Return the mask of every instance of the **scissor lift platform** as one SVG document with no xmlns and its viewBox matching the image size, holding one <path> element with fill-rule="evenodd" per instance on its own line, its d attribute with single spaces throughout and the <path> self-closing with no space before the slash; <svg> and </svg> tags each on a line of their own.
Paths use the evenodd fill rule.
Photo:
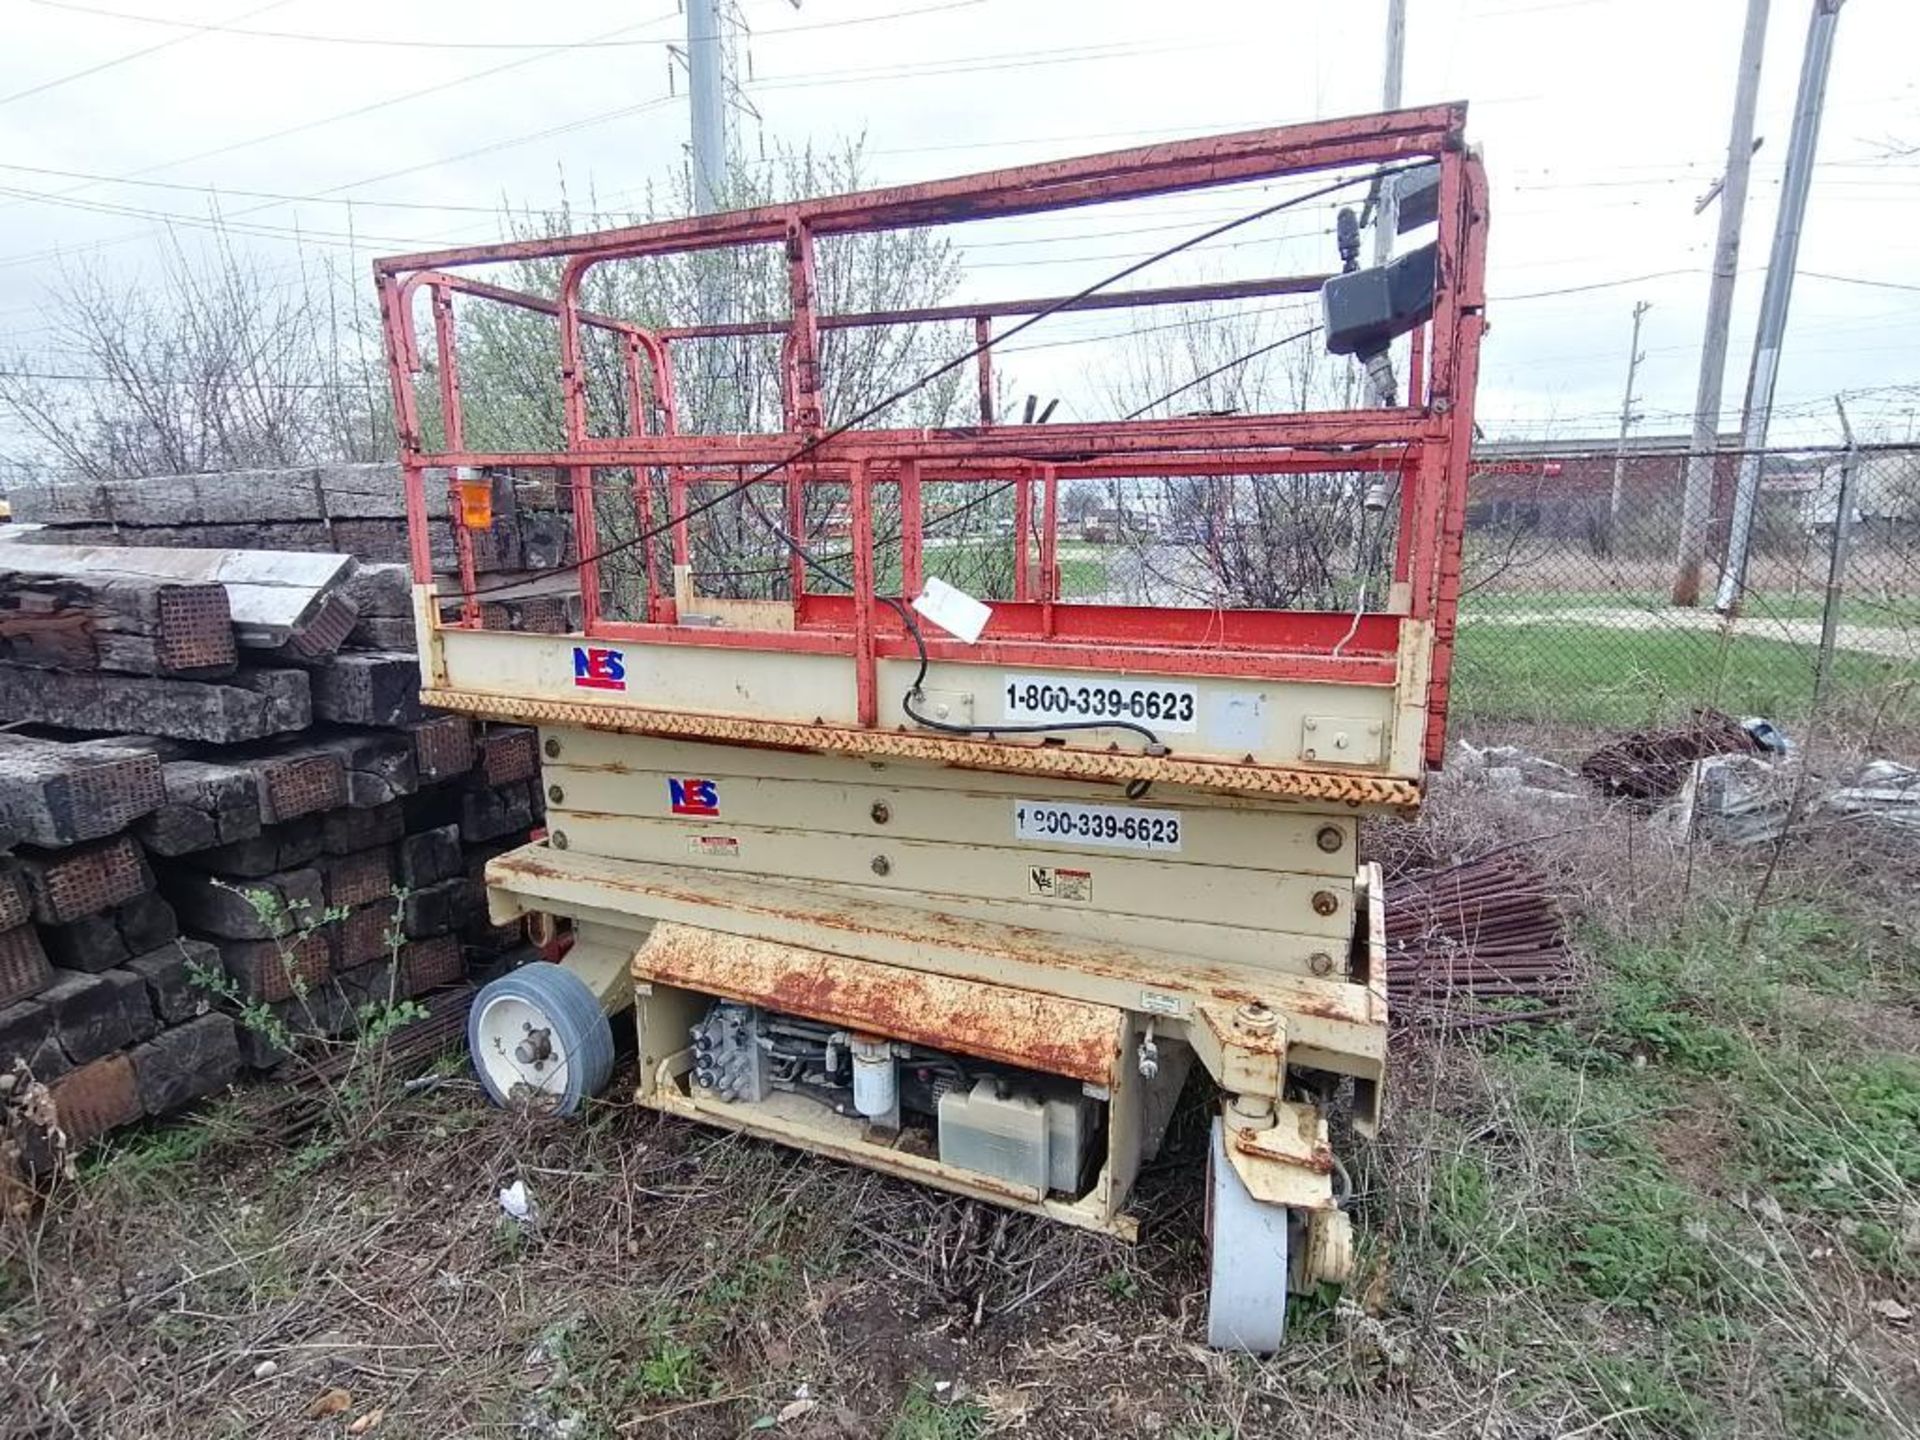
<svg viewBox="0 0 1920 1440">
<path fill-rule="evenodd" d="M 1463 139 L 1464 106 L 1445 106 L 1157 146 L 947 181 L 610 231 L 378 261 L 409 505 L 426 704 L 541 729 L 548 835 L 489 864 L 494 918 L 565 922 L 573 941 L 564 963 L 525 966 L 481 993 L 470 1032 L 480 1076 L 497 1097 L 573 1109 L 606 1083 L 614 1058 L 608 1016 L 632 1015 L 635 1102 L 891 1172 L 976 1198 L 1130 1238 L 1132 1185 L 1190 1075 L 1217 1090 L 1207 1221 L 1214 1255 L 1209 1339 L 1260 1351 L 1280 1342 L 1287 1291 L 1346 1277 L 1351 1249 L 1343 1169 L 1327 1138 L 1336 1100 L 1371 1135 L 1385 1094 L 1387 1006 L 1378 874 L 1357 855 L 1362 814 L 1413 812 L 1442 749 L 1483 294 L 1485 182 Z M 815 241 L 1216 191 L 1267 185 L 1248 221 L 1418 170 L 1432 199 L 1431 293 L 1406 344 L 1407 390 L 1348 411 L 996 424 L 990 363 L 996 321 L 1089 309 L 1225 303 L 1314 292 L 1333 276 L 1313 274 L 863 314 L 824 314 L 814 276 Z M 1311 611 L 1073 599 L 1062 587 L 1063 491 L 1095 482 L 1122 494 L 1149 478 L 1231 508 L 1250 487 L 1303 484 L 1368 496 L 1343 604 Z M 972 320 L 980 423 L 931 431 L 828 423 L 821 394 L 835 332 Z M 578 616 L 566 633 L 529 633 L 488 623 L 505 586 L 475 574 L 476 496 L 500 477 L 558 479 L 574 523 Z M 594 268 L 756 244 L 780 247 L 789 314 L 655 329 L 581 305 Z M 507 306 L 557 327 L 561 448 L 479 447 L 461 384 L 459 316 L 477 305 Z M 783 422 L 775 434 L 688 434 L 675 402 L 675 356 L 754 335 L 778 338 Z M 971 621 L 941 600 L 934 531 L 954 514 L 1007 497 L 1008 588 Z M 754 593 L 707 593 L 701 549 L 720 515 L 765 540 L 773 578 Z M 557 261 L 557 295 L 529 295 L 486 279 L 483 267 Z M 432 489 L 443 488 L 457 576 L 435 577 Z"/>
</svg>

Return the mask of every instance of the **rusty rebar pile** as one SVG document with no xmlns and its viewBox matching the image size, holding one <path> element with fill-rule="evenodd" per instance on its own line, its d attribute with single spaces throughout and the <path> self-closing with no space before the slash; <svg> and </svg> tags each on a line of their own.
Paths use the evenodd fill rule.
<svg viewBox="0 0 1920 1440">
<path fill-rule="evenodd" d="M 1514 1020 L 1554 1017 L 1568 1013 L 1566 999 L 1578 982 L 1567 944 L 1565 920 L 1541 872 L 1515 853 L 1498 853 L 1445 868 L 1401 877 L 1387 885 L 1385 895 L 1388 983 L 1392 1018 L 1397 1027 L 1477 1028 Z M 1483 1001 L 1524 1001 L 1543 1003 L 1489 1008 Z"/>
<path fill-rule="evenodd" d="M 1678 793 L 1695 762 L 1713 755 L 1732 753 L 1751 754 L 1762 748 L 1738 721 L 1716 710 L 1700 707 L 1686 724 L 1664 729 L 1633 732 L 1594 751 L 1580 765 L 1580 774 L 1610 798 L 1630 798 L 1645 801 L 1665 800 Z"/>
</svg>

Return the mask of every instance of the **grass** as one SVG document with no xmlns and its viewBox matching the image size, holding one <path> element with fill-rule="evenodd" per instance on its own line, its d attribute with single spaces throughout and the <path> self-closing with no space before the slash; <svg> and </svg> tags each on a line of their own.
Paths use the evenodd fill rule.
<svg viewBox="0 0 1920 1440">
<path fill-rule="evenodd" d="M 1405 1036 L 1393 1047 L 1387 1131 L 1378 1145 L 1346 1151 L 1356 1186 L 1361 1273 L 1344 1291 L 1296 1300 L 1288 1352 L 1271 1361 L 1209 1354 L 1202 1333 L 1205 1097 L 1193 1094 L 1136 1194 L 1143 1236 L 1136 1248 L 608 1102 L 574 1124 L 489 1110 L 455 1070 L 437 1094 L 394 1097 L 379 1129 L 275 1137 L 243 1096 L 202 1117 L 134 1130 L 93 1152 L 31 1230 L 0 1230 L 0 1349 L 24 1433 L 184 1436 L 322 1433 L 300 1417 L 323 1388 L 352 1391 L 351 1418 L 381 1407 L 380 1440 L 453 1435 L 728 1438 L 757 1433 L 967 1440 L 994 1434 L 1232 1440 L 1311 1429 L 1318 1440 L 1437 1434 L 1584 1435 L 1620 1440 L 1920 1437 L 1913 1329 L 1876 1306 L 1910 1304 L 1920 1279 L 1920 969 L 1911 856 L 1816 844 L 1790 849 L 1749 926 L 1759 855 L 1654 849 L 1641 817 L 1592 805 L 1533 851 L 1567 880 L 1592 977 L 1572 1018 L 1440 1044 Z M 1443 780 L 1419 834 L 1442 858 L 1537 836 L 1537 819 Z M 516 1178 L 535 1194 L 535 1223 L 505 1218 L 494 1196 Z"/>
<path fill-rule="evenodd" d="M 890 1440 L 974 1440 L 986 1433 L 986 1415 L 979 1406 L 963 1401 L 949 1401 L 939 1397 L 934 1383 L 923 1378 L 912 1385 L 903 1402 L 900 1412 L 887 1433 Z"/>
<path fill-rule="evenodd" d="M 1920 1271 L 1920 1065 L 1805 1006 L 1809 978 L 1851 995 L 1873 984 L 1873 957 L 1836 953 L 1865 947 L 1858 928 L 1804 894 L 1763 913 L 1743 946 L 1741 915 L 1711 907 L 1659 938 L 1589 936 L 1601 964 L 1589 1012 L 1576 1021 L 1491 1036 L 1465 1071 L 1478 1093 L 1470 1104 L 1444 1100 L 1420 1211 L 1398 1260 L 1446 1278 L 1455 1294 L 1487 1297 L 1492 1331 L 1478 1338 L 1486 1362 L 1510 1365 L 1520 1385 L 1583 1395 L 1591 1408 L 1614 1407 L 1612 1433 L 1658 1435 L 1782 1434 L 1847 1437 L 1912 1431 L 1862 1339 L 1873 1330 L 1868 1296 L 1904 1291 Z M 1809 941 L 1830 951 L 1827 964 L 1807 966 Z M 1879 1003 L 1899 1007 L 1903 998 L 1879 991 Z"/>
<path fill-rule="evenodd" d="M 1725 641 L 1711 632 L 1618 629 L 1558 622 L 1531 626 L 1487 624 L 1463 626 L 1454 669 L 1454 714 L 1475 719 L 1552 719 L 1561 724 L 1628 729 L 1675 715 L 1698 703 L 1711 703 L 1728 713 L 1804 717 L 1811 703 L 1815 656 L 1808 647 L 1743 635 Z M 1911 699 L 1920 683 L 1920 665 L 1849 651 L 1837 651 L 1830 681 L 1834 698 L 1870 701 L 1904 693 Z"/>
<path fill-rule="evenodd" d="M 1462 605 L 1468 615 L 1572 615 L 1591 610 L 1665 612 L 1671 603 L 1666 592 L 1622 587 L 1590 590 L 1485 590 L 1468 594 Z M 1920 593 L 1886 597 L 1842 596 L 1840 611 L 1841 624 L 1873 628 L 1909 628 L 1920 623 Z M 1765 591 L 1752 595 L 1745 603 L 1745 616 L 1762 626 L 1769 620 L 1818 621 L 1824 615 L 1825 597 L 1819 589 L 1796 593 Z"/>
</svg>

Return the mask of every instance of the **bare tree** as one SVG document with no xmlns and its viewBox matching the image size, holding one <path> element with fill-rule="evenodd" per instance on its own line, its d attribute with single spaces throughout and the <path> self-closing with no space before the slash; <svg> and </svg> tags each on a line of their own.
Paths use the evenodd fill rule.
<svg viewBox="0 0 1920 1440">
<path fill-rule="evenodd" d="M 384 380 L 336 272 L 303 270 L 292 279 L 272 279 L 217 231 L 204 247 L 190 251 L 170 233 L 152 272 L 118 284 L 89 268 L 64 269 L 45 314 L 53 347 L 70 358 L 55 372 L 22 360 L 0 368 L 0 412 L 36 442 L 35 453 L 10 459 L 97 479 L 371 458 L 392 451 Z"/>
<path fill-rule="evenodd" d="M 553 448 L 563 442 L 557 326 L 547 316 L 458 299 L 466 439 L 481 449 Z M 788 273 L 781 246 L 764 244 L 604 264 L 587 272 L 580 295 L 584 307 L 654 328 L 693 324 L 722 303 L 727 320 L 784 322 L 789 312 Z M 911 308 L 937 304 L 952 293 L 959 267 L 947 242 L 921 229 L 822 238 L 815 247 L 818 307 L 821 314 Z M 769 433 L 785 429 L 780 335 L 676 342 L 674 382 L 679 428 L 690 433 Z M 826 424 L 843 424 L 971 346 L 971 333 L 963 325 L 916 324 L 821 332 L 821 399 Z M 691 528 L 695 577 L 704 593 L 756 598 L 784 596 L 788 588 L 787 551 L 772 530 L 786 515 L 776 482 L 703 513 Z M 745 207 L 859 188 L 860 150 L 854 146 L 832 156 L 793 151 L 735 173 L 726 200 Z M 617 341 L 601 331 L 582 334 L 591 431 L 607 437 L 635 432 Z M 596 516 L 605 550 L 631 545 L 641 528 L 629 469 L 596 471 Z M 918 427 L 950 422 L 965 378 L 957 370 L 909 394 L 864 423 Z M 841 487 L 809 486 L 805 527 L 817 551 L 844 574 L 848 498 Z M 642 556 L 627 547 L 608 557 L 609 613 L 631 613 Z M 510 230 L 521 239 L 580 229 L 564 196 L 559 208 L 510 216 Z M 686 210 L 684 185 L 664 202 L 651 192 L 638 212 L 613 216 L 594 210 L 601 223 L 640 224 Z M 505 283 L 547 297 L 557 293 L 559 265 L 541 261 L 520 263 Z M 875 495 L 875 533 L 883 539 L 898 533 L 897 498 L 884 488 Z M 422 413 L 432 434 L 438 391 L 429 372 L 417 387 Z M 665 477 L 647 477 L 657 525 L 666 515 Z M 742 478 L 729 470 L 697 477 L 716 489 Z M 832 590 L 834 579 L 818 571 L 807 578 L 809 589 Z M 667 535 L 653 540 L 662 574 L 669 563 Z M 935 485 L 926 498 L 930 509 L 942 502 Z M 644 429 L 658 429 L 658 416 L 646 415 Z"/>
<path fill-rule="evenodd" d="M 1378 477 L 1339 472 L 1293 476 L 1152 477 L 1105 481 L 1106 496 L 1084 533 L 1118 545 L 1120 554 L 1107 565 L 1107 583 L 1115 598 L 1138 603 L 1267 608 L 1351 608 L 1365 589 L 1383 584 L 1381 560 L 1391 556 L 1394 505 L 1370 511 L 1365 503 Z M 1211 414 L 1348 408 L 1360 392 L 1354 366 L 1327 354 L 1299 311 L 1277 314 L 1177 311 L 1175 321 L 1142 328 L 1108 387 L 1114 407 L 1126 415 Z M 1070 496 L 1069 513 L 1086 514 L 1085 501 Z"/>
</svg>

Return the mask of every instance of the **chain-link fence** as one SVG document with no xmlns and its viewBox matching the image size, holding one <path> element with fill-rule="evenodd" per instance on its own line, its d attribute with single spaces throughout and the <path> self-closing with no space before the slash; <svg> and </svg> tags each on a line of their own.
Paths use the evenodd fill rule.
<svg viewBox="0 0 1920 1440">
<path fill-rule="evenodd" d="M 1453 707 L 1458 722 L 1610 730 L 1666 722 L 1700 706 L 1803 724 L 1816 691 L 1851 714 L 1920 731 L 1920 445 L 1774 450 L 1748 457 L 1729 445 L 1699 479 L 1694 497 L 1700 544 L 1696 603 L 1675 604 L 1688 485 L 1687 443 L 1680 438 L 1617 445 L 1491 443 L 1478 448 L 1469 485 Z M 1063 603 L 1362 611 L 1388 608 L 1401 513 L 1398 473 L 1393 468 L 1301 475 L 1066 479 L 1057 492 L 1055 583 Z M 844 593 L 852 572 L 852 494 L 845 485 L 809 485 L 801 514 L 790 518 L 784 485 L 770 482 L 699 516 L 689 529 L 695 588 L 705 596 L 779 600 L 791 593 L 795 564 L 778 531 L 790 525 L 808 549 L 807 590 Z M 931 482 L 923 486 L 923 571 L 995 604 L 1039 593 L 1045 498 L 1039 482 Z M 897 487 L 890 480 L 872 489 L 875 579 L 883 594 L 900 588 L 903 524 Z M 605 471 L 601 524 L 610 542 L 632 533 L 632 517 L 618 505 L 632 477 Z M 1751 515 L 1744 580 L 1731 585 L 1732 615 L 1715 606 L 1743 511 Z M 602 579 L 637 602 L 640 552 L 623 552 Z M 670 539 L 654 539 L 656 574 L 671 574 Z M 653 514 L 667 514 L 665 479 L 653 478 Z M 717 480 L 690 483 L 689 501 L 703 500 Z M 1854 476 L 1843 516 L 1842 481 L 1851 462 Z M 632 606 L 610 598 L 607 613 L 624 618 Z M 1833 640 L 1822 671 L 1822 634 L 1829 621 Z M 1019 581 L 1020 529 L 1030 573 Z"/>
<path fill-rule="evenodd" d="M 1668 719 L 1698 704 L 1798 722 L 1808 715 L 1821 667 L 1823 626 L 1833 631 L 1821 694 L 1857 716 L 1911 727 L 1920 711 L 1920 446 L 1863 446 L 1851 457 L 1841 447 L 1720 454 L 1695 499 L 1704 503 L 1704 557 L 1697 604 L 1675 604 L 1688 477 L 1685 441 L 1609 446 L 1492 444 L 1480 447 L 1470 483 L 1454 711 L 1461 720 L 1524 721 L 1585 727 L 1621 727 Z M 1714 606 L 1745 509 L 1752 517 L 1745 576 L 1728 587 L 1736 601 L 1730 619 Z M 1851 495 L 1843 515 L 1842 488 L 1851 462 Z M 1740 501 L 1744 469 L 1749 503 Z"/>
</svg>

